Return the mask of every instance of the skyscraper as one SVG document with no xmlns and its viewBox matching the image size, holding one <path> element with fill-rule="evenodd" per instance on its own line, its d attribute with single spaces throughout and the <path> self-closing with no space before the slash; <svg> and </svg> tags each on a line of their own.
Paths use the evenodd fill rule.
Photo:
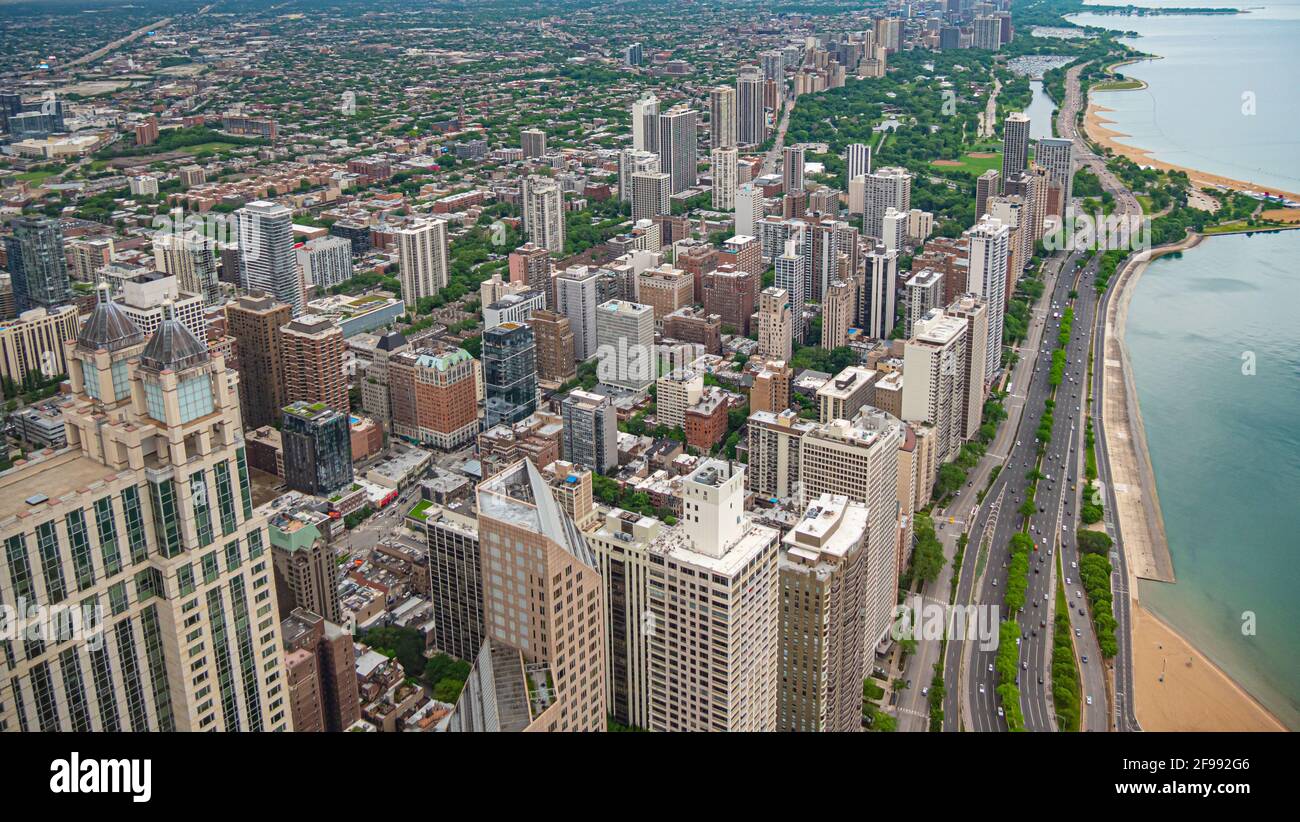
<svg viewBox="0 0 1300 822">
<path fill-rule="evenodd" d="M 855 325 L 856 297 L 853 280 L 832 279 L 828 285 L 823 300 L 822 332 L 821 347 L 825 349 L 833 349 L 847 344 L 848 330 Z"/>
<path fill-rule="evenodd" d="M 672 178 L 670 174 L 659 172 L 638 172 L 631 176 L 632 192 L 632 217 L 634 221 L 653 219 L 655 217 L 671 213 L 670 200 Z"/>
<path fill-rule="evenodd" d="M 388 377 L 392 412 L 391 429 L 394 434 L 445 450 L 451 450 L 473 441 L 479 430 L 477 376 L 479 363 L 463 348 L 437 351 L 423 349 L 418 351 L 404 351 L 391 355 L 388 362 Z"/>
<path fill-rule="evenodd" d="M 452 731 L 602 731 L 606 725 L 606 681 L 603 587 L 595 556 L 570 517 L 560 508 L 543 476 L 526 458 L 478 485 L 479 539 L 486 549 L 481 554 L 485 629 L 487 637 L 449 721 Z"/>
<path fill-rule="evenodd" d="M 988 169 L 977 178 L 976 185 L 976 220 L 989 213 L 988 203 L 990 199 L 1000 194 L 1002 185 L 1002 175 L 997 169 Z"/>
<path fill-rule="evenodd" d="M 80 361 L 70 372 L 71 400 L 62 410 L 70 449 L 33 460 L 1 477 L 4 557 L 0 570 L 6 591 L 33 607 L 63 609 L 92 622 L 71 636 L 6 643 L 9 669 L 0 686 L 0 725 L 13 730 L 125 731 L 290 730 L 272 571 L 266 559 L 266 520 L 254 514 L 237 401 L 223 363 L 169 313 L 148 342 L 116 305 L 102 298 L 76 341 L 67 342 L 68 358 Z M 271 624 L 259 628 L 261 607 L 273 614 Z"/>
<path fill-rule="evenodd" d="M 658 153 L 658 129 L 659 101 L 652 93 L 633 103 L 631 114 L 634 150 L 654 153 Z"/>
<path fill-rule="evenodd" d="M 864 292 L 861 302 L 866 312 L 862 326 L 870 337 L 878 339 L 888 339 L 896 324 L 896 312 L 897 252 L 885 250 L 883 244 L 877 244 L 864 256 L 863 275 Z"/>
<path fill-rule="evenodd" d="M 559 186 L 553 179 L 545 177 L 527 177 L 523 184 L 523 219 L 526 235 L 530 241 L 552 253 L 564 254 L 566 228 L 562 192 Z"/>
<path fill-rule="evenodd" d="M 883 223 L 886 211 L 891 207 L 900 212 L 906 213 L 910 210 L 911 176 L 905 169 L 897 167 L 886 167 L 865 175 L 863 232 L 864 236 L 880 239 L 884 237 Z"/>
<path fill-rule="evenodd" d="M 755 146 L 765 142 L 767 135 L 765 103 L 764 77 L 761 69 L 755 66 L 745 66 L 740 69 L 737 81 L 737 101 L 738 105 L 737 138 L 740 145 Z"/>
<path fill-rule="evenodd" d="M 1047 169 L 1049 182 L 1049 196 L 1046 202 L 1045 214 L 1055 216 L 1063 215 L 1072 195 L 1073 166 L 1073 142 L 1065 138 L 1044 137 L 1037 141 L 1035 161 Z"/>
<path fill-rule="evenodd" d="M 574 350 L 575 342 L 569 318 L 561 314 L 544 310 L 533 311 L 530 323 L 534 332 L 537 354 L 537 370 L 539 379 L 556 383 L 563 383 L 576 375 Z"/>
<path fill-rule="evenodd" d="M 350 240 L 340 237 L 326 236 L 310 240 L 297 250 L 298 263 L 303 272 L 307 282 L 314 287 L 325 290 L 345 282 L 352 277 L 353 271 Z"/>
<path fill-rule="evenodd" d="M 800 443 L 799 472 L 803 504 L 810 504 L 823 494 L 842 495 L 855 502 L 865 504 L 868 510 L 865 645 L 871 650 L 888 630 L 896 600 L 898 577 L 897 554 L 898 517 L 897 488 L 897 450 L 904 437 L 904 426 L 898 419 L 870 406 L 863 406 L 852 420 L 835 420 L 818 426 L 803 436 Z"/>
<path fill-rule="evenodd" d="M 1006 308 L 1006 283 L 1010 253 L 1008 228 L 995 218 L 985 216 L 971 229 L 966 232 L 970 243 L 967 291 L 984 299 L 988 305 L 988 318 L 985 379 L 990 380 L 1000 369 L 1001 363 L 1004 316 Z"/>
<path fill-rule="evenodd" d="M 845 189 L 847 190 L 851 182 L 856 178 L 871 172 L 871 148 L 869 144 L 855 143 L 847 146 L 844 159 L 845 167 Z"/>
<path fill-rule="evenodd" d="M 350 430 L 348 415 L 319 403 L 312 404 L 299 401 L 286 406 L 283 411 L 281 430 L 286 483 L 290 488 L 317 496 L 327 496 L 351 483 L 353 478 Z M 336 611 L 328 611 L 327 615 L 333 619 L 341 619 Z M 333 586 L 331 573 L 329 578 L 331 591 Z"/>
<path fill-rule="evenodd" d="M 737 92 L 734 88 L 723 86 L 710 89 L 710 113 L 711 145 L 712 149 L 737 147 Z"/>
<path fill-rule="evenodd" d="M 966 343 L 967 348 L 964 360 L 964 375 L 966 395 L 963 399 L 960 414 L 963 430 L 962 439 L 974 439 L 978 433 L 983 421 L 983 409 L 987 358 L 986 349 L 988 339 L 987 326 L 989 320 L 987 304 L 983 299 L 967 294 L 961 296 L 943 310 L 946 315 L 964 320 L 967 324 Z"/>
<path fill-rule="evenodd" d="M 712 207 L 718 211 L 733 211 L 737 206 L 738 150 L 734 147 L 715 148 L 711 153 L 710 164 L 712 179 Z"/>
<path fill-rule="evenodd" d="M 805 257 L 799 240 L 790 239 L 785 242 L 785 250 L 775 261 L 775 287 L 786 292 L 790 305 L 791 332 L 794 339 L 804 343 L 803 313 L 805 306 L 805 272 L 806 268 Z"/>
<path fill-rule="evenodd" d="M 294 255 L 290 208 L 273 202 L 258 199 L 235 211 L 237 234 L 240 253 L 240 285 L 246 292 L 261 291 L 288 305 L 294 317 L 304 312 L 305 298 Z"/>
<path fill-rule="evenodd" d="M 280 351 L 284 366 L 285 397 L 288 403 L 296 402 L 319 403 L 330 409 L 344 413 L 350 410 L 347 381 L 344 374 L 344 353 L 346 346 L 342 330 L 332 318 L 311 314 L 304 314 L 281 327 Z"/>
<path fill-rule="evenodd" d="M 923 317 L 931 310 L 943 307 L 944 289 L 944 276 L 942 272 L 926 268 L 915 273 L 905 282 L 905 296 L 904 339 L 912 338 L 916 321 Z"/>
<path fill-rule="evenodd" d="M 759 345 L 758 352 L 764 359 L 789 361 L 792 356 L 792 314 L 788 292 L 783 288 L 774 286 L 766 288 L 760 293 L 758 310 L 759 324 Z"/>
<path fill-rule="evenodd" d="M 783 187 L 786 195 L 804 191 L 804 148 L 800 146 L 785 146 L 783 150 Z"/>
<path fill-rule="evenodd" d="M 683 106 L 677 106 L 658 117 L 658 149 L 661 171 L 670 174 L 672 181 L 671 194 L 676 194 L 695 185 L 698 179 L 697 156 L 696 111 Z"/>
<path fill-rule="evenodd" d="M 12 222 L 13 236 L 6 238 L 6 251 L 17 313 L 36 307 L 51 309 L 68 301 L 71 293 L 61 227 L 56 219 L 32 217 L 17 217 Z"/>
<path fill-rule="evenodd" d="M 421 298 L 434 296 L 443 288 L 447 286 L 449 274 L 447 224 L 443 219 L 419 218 L 413 222 L 393 231 L 397 243 L 399 270 L 403 298 L 411 311 Z"/>
<path fill-rule="evenodd" d="M 756 221 L 763 216 L 763 192 L 748 182 L 739 186 L 736 193 L 735 212 L 735 229 L 738 234 L 749 236 L 757 236 Z"/>
<path fill-rule="evenodd" d="M 469 660 L 475 657 L 484 640 L 483 600 L 479 535 L 476 512 L 471 504 L 454 503 L 446 507 L 432 506 L 418 506 L 406 519 L 406 526 L 423 529 L 429 560 L 430 598 L 433 609 L 433 644 L 440 650 L 458 659 Z"/>
<path fill-rule="evenodd" d="M 619 155 L 619 197 L 621 201 L 631 202 L 633 198 L 633 175 L 639 173 L 651 173 L 659 171 L 659 159 L 656 153 L 631 149 L 623 149 Z"/>
<path fill-rule="evenodd" d="M 936 433 L 936 458 L 940 463 L 955 458 L 964 439 L 965 427 L 962 411 L 966 404 L 965 361 L 968 354 L 967 325 L 965 319 L 945 316 L 941 309 L 934 309 L 916 323 L 913 336 L 905 345 L 902 409 L 903 420 L 914 423 L 924 422 L 933 426 Z"/>
<path fill-rule="evenodd" d="M 152 242 L 157 270 L 177 277 L 178 285 L 181 291 L 200 296 L 205 306 L 219 305 L 223 299 L 217 269 L 217 243 L 196 233 L 180 235 L 163 232 L 153 234 Z M 348 252 L 348 266 L 352 261 Z"/>
<path fill-rule="evenodd" d="M 1001 173 L 1004 182 L 1027 168 L 1030 134 L 1030 118 L 1023 112 L 1013 112 L 1006 117 L 1003 126 L 1003 153 Z"/>
<path fill-rule="evenodd" d="M 618 464 L 617 437 L 617 413 L 609 398 L 602 395 L 574 389 L 561 400 L 561 413 L 564 426 L 564 456 L 566 460 L 602 474 Z"/>
<path fill-rule="evenodd" d="M 292 319 L 290 306 L 267 295 L 244 295 L 226 306 L 227 332 L 237 340 L 239 353 L 239 392 L 244 424 L 249 431 L 280 420 L 280 411 L 287 402 L 287 387 L 280 329 Z"/>
<path fill-rule="evenodd" d="M 570 267 L 557 273 L 554 280 L 556 311 L 569 319 L 574 341 L 574 355 L 577 361 L 585 361 L 594 355 L 597 347 L 596 310 L 599 301 L 597 286 L 600 277 L 598 269 L 580 265 Z"/>
<path fill-rule="evenodd" d="M 535 129 L 527 129 L 520 132 L 521 146 L 525 159 L 534 159 L 543 157 L 546 153 L 547 141 L 546 132 Z"/>
<path fill-rule="evenodd" d="M 868 606 L 868 563 L 871 517 L 867 506 L 841 495 L 823 494 L 811 501 L 802 518 L 782 540 L 779 568 L 780 603 L 780 665 L 777 730 L 795 732 L 848 732 L 862 729 L 862 683 L 867 670 L 864 614 Z"/>
<path fill-rule="evenodd" d="M 505 322 L 489 329 L 482 334 L 482 355 L 487 398 L 485 409 L 485 428 L 491 428 L 499 424 L 513 425 L 536 412 L 537 384 L 536 349 L 532 328 L 523 323 Z"/>
<path fill-rule="evenodd" d="M 597 375 L 601 383 L 636 391 L 644 391 L 652 385 L 656 376 L 655 369 L 654 327 L 655 319 L 653 308 L 649 305 L 620 300 L 610 300 L 596 307 L 597 354 L 600 358 Z"/>
</svg>

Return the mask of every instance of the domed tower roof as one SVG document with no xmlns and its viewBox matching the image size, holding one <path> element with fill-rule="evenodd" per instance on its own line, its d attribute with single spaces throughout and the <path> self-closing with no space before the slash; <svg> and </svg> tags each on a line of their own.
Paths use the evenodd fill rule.
<svg viewBox="0 0 1300 822">
<path fill-rule="evenodd" d="M 144 334 L 119 305 L 111 300 L 109 283 L 101 283 L 97 290 L 97 304 L 77 336 L 77 345 L 86 350 L 92 351 L 103 349 L 114 352 L 140 344 L 144 341 Z"/>
<path fill-rule="evenodd" d="M 169 300 L 163 304 L 163 319 L 140 354 L 141 366 L 156 371 L 170 370 L 179 371 L 201 364 L 209 359 L 208 347 L 196 338 L 191 331 L 176 318 L 173 303 Z"/>
</svg>

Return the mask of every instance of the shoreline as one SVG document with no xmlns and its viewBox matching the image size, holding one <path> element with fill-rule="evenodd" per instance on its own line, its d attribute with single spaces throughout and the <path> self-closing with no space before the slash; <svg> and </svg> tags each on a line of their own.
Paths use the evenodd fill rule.
<svg viewBox="0 0 1300 822">
<path fill-rule="evenodd" d="M 1286 731 L 1288 727 L 1224 670 L 1193 645 L 1189 640 L 1140 601 L 1138 578 L 1159 578 L 1153 575 L 1141 575 L 1135 570 L 1129 544 L 1135 541 L 1148 547 L 1144 558 L 1151 562 L 1156 544 L 1164 546 L 1164 555 L 1172 560 L 1165 537 L 1154 477 L 1124 337 L 1128 306 L 1138 281 L 1151 261 L 1172 252 L 1192 249 L 1208 236 L 1194 232 L 1178 243 L 1155 250 L 1129 263 L 1118 273 L 1103 329 L 1103 370 L 1107 369 L 1113 342 L 1117 366 L 1124 374 L 1119 388 L 1125 393 L 1126 419 L 1117 424 L 1107 412 L 1106 391 L 1102 396 L 1103 427 L 1116 507 L 1115 517 L 1129 522 L 1124 529 L 1129 598 L 1134 711 L 1144 731 Z M 1088 100 L 1084 126 L 1085 137 L 1140 164 L 1186 172 L 1193 182 L 1248 190 L 1249 184 L 1152 159 L 1149 151 L 1116 143 L 1115 136 L 1127 136 L 1104 126 L 1099 111 L 1110 111 Z M 1145 506 L 1128 494 L 1121 496 L 1115 480 L 1116 454 L 1131 448 L 1132 468 L 1140 477 L 1154 504 Z M 1184 665 L 1169 666 L 1170 659 L 1187 659 Z M 1300 195 L 1278 192 L 1298 200 Z"/>
</svg>

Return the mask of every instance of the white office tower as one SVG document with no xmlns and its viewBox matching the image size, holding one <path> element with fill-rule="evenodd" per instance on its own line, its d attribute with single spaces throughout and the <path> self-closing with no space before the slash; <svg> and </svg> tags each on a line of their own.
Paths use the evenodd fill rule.
<svg viewBox="0 0 1300 822">
<path fill-rule="evenodd" d="M 817 426 L 803 436 L 800 443 L 799 476 L 803 504 L 807 506 L 824 494 L 840 495 L 867 506 L 868 514 L 865 646 L 869 652 L 888 630 L 895 602 L 898 578 L 898 557 L 897 546 L 899 523 L 897 450 L 905 437 L 905 427 L 898 419 L 871 406 L 863 406 L 851 420 L 834 420 Z"/>
<path fill-rule="evenodd" d="M 902 415 L 904 420 L 911 423 L 928 423 L 934 427 L 936 464 L 953 459 L 960 450 L 965 431 L 965 422 L 961 414 L 966 402 L 965 361 L 967 354 L 967 324 L 966 319 L 946 316 L 941 309 L 934 309 L 915 324 L 914 336 L 905 343 Z"/>
<path fill-rule="evenodd" d="M 1001 362 L 1004 316 L 1006 308 L 1006 294 L 1007 270 L 1010 252 L 1008 227 L 996 219 L 986 215 L 971 229 L 964 233 L 970 238 L 967 291 L 984 299 L 988 305 L 988 321 L 985 377 L 988 381 L 1000 370 Z"/>
<path fill-rule="evenodd" d="M 758 315 L 759 320 L 758 353 L 767 361 L 777 360 L 789 362 L 792 356 L 792 313 L 788 292 L 783 288 L 773 286 L 763 289 L 759 296 Z"/>
<path fill-rule="evenodd" d="M 802 192 L 805 186 L 805 175 L 804 171 L 805 159 L 805 149 L 801 146 L 785 146 L 783 150 L 783 189 L 787 195 Z"/>
<path fill-rule="evenodd" d="M 847 146 L 844 157 L 845 169 L 845 185 L 846 189 L 855 178 L 870 173 L 872 157 L 870 144 L 855 143 Z"/>
<path fill-rule="evenodd" d="M 611 300 L 599 305 L 596 310 L 597 355 L 599 359 L 596 375 L 602 384 L 644 392 L 654 383 L 656 375 L 654 337 L 654 311 L 653 306 L 621 300 Z"/>
<path fill-rule="evenodd" d="M 898 252 L 885 250 L 882 244 L 876 244 L 864 257 L 863 278 L 864 298 L 863 302 L 866 315 L 863 319 L 862 326 L 869 336 L 876 339 L 888 339 L 896 323 L 896 287 Z"/>
<path fill-rule="evenodd" d="M 910 210 L 911 174 L 904 169 L 897 167 L 886 167 L 865 175 L 863 195 L 863 236 L 881 239 L 884 235 L 883 221 L 887 210 L 891 208 L 904 213 Z"/>
<path fill-rule="evenodd" d="M 196 232 L 179 235 L 160 231 L 152 237 L 156 268 L 160 271 L 176 277 L 180 290 L 200 296 L 204 304 L 209 306 L 221 303 L 223 299 L 217 271 L 217 256 L 219 252 L 217 242 Z"/>
<path fill-rule="evenodd" d="M 793 339 L 802 343 L 804 339 L 803 315 L 805 304 L 806 263 L 802 248 L 796 239 L 786 240 L 784 252 L 775 259 L 775 287 L 784 290 L 788 296 L 791 314 L 791 328 Z"/>
<path fill-rule="evenodd" d="M 902 253 L 903 245 L 907 235 L 908 217 L 908 212 L 901 212 L 891 206 L 886 211 L 882 221 L 882 240 L 887 250 Z"/>
<path fill-rule="evenodd" d="M 290 306 L 293 316 L 301 315 L 305 306 L 305 298 L 294 255 L 290 209 L 275 202 L 257 200 L 235 211 L 237 236 L 240 253 L 240 285 L 246 291 L 261 291 Z"/>
<path fill-rule="evenodd" d="M 672 176 L 672 195 L 696 185 L 698 179 L 697 158 L 696 112 L 684 106 L 676 106 L 665 114 L 661 114 L 658 119 L 658 152 L 660 156 L 660 170 Z"/>
<path fill-rule="evenodd" d="M 1034 161 L 1048 170 L 1049 194 L 1046 204 L 1045 214 L 1052 216 L 1063 215 L 1072 195 L 1072 177 L 1073 142 L 1066 138 L 1039 138 Z"/>
<path fill-rule="evenodd" d="M 639 173 L 655 173 L 660 171 L 658 154 L 651 152 L 634 149 L 623 149 L 619 155 L 619 200 L 625 202 L 632 202 L 632 175 Z"/>
<path fill-rule="evenodd" d="M 744 465 L 709 458 L 682 481 L 682 523 L 654 540 L 648 585 L 652 627 L 649 645 L 650 731 L 774 731 L 778 682 L 778 579 L 779 531 L 758 524 L 744 514 Z"/>
<path fill-rule="evenodd" d="M 1004 181 L 1025 170 L 1028 162 L 1028 151 L 1030 139 L 1030 118 L 1023 112 L 1013 112 L 1005 118 L 1003 126 L 1003 153 L 1001 174 Z"/>
<path fill-rule="evenodd" d="M 989 319 L 987 303 L 982 299 L 966 293 L 953 301 L 945 310 L 946 315 L 964 320 L 967 324 L 965 370 L 966 394 L 960 416 L 964 421 L 964 439 L 972 439 L 977 435 L 982 424 L 986 373 L 987 326 Z"/>
<path fill-rule="evenodd" d="M 438 291 L 447 286 L 449 273 L 447 227 L 446 221 L 441 219 L 421 218 L 414 222 L 393 231 L 397 246 L 400 278 L 403 298 L 412 310 L 419 299 L 436 295 Z"/>
<path fill-rule="evenodd" d="M 658 129 L 659 101 L 652 93 L 648 96 L 633 103 L 631 113 L 634 150 L 658 153 Z"/>
<path fill-rule="evenodd" d="M 926 268 L 912 275 L 905 283 L 905 315 L 904 338 L 908 339 L 914 336 L 915 323 L 933 309 L 943 307 L 945 276 L 942 272 Z"/>
<path fill-rule="evenodd" d="M 710 110 L 711 148 L 737 147 L 737 93 L 735 88 L 724 86 L 710 89 Z"/>
<path fill-rule="evenodd" d="M 558 183 L 551 178 L 530 176 L 523 181 L 523 219 L 526 236 L 530 241 L 552 253 L 563 254 L 565 245 L 565 220 L 562 191 Z"/>
<path fill-rule="evenodd" d="M 758 67 L 748 66 L 740 68 L 737 81 L 738 122 L 737 127 L 737 138 L 740 145 L 755 146 L 766 141 L 765 80 L 762 72 Z"/>
<path fill-rule="evenodd" d="M 526 159 L 534 159 L 544 157 L 546 153 L 547 139 L 545 132 L 537 129 L 527 129 L 520 132 L 522 151 Z"/>
<path fill-rule="evenodd" d="M 314 287 L 325 290 L 351 279 L 353 272 L 350 240 L 342 237 L 326 236 L 312 239 L 297 249 L 298 263 L 303 273 L 305 281 Z"/>
<path fill-rule="evenodd" d="M 632 175 L 632 220 L 636 222 L 671 213 L 670 198 L 670 190 L 672 183 L 671 175 L 661 172 L 639 172 Z"/>
<path fill-rule="evenodd" d="M 712 180 L 712 204 L 715 211 L 731 211 L 737 208 L 738 152 L 735 147 L 714 148 L 710 155 Z"/>
<path fill-rule="evenodd" d="M 763 207 L 764 198 L 761 190 L 749 183 L 745 183 L 739 186 L 736 193 L 735 216 L 735 233 L 747 236 L 757 236 L 756 223 L 763 215 Z"/>
<path fill-rule="evenodd" d="M 780 629 L 780 670 L 778 700 L 778 730 L 792 732 L 852 732 L 862 730 L 862 681 L 868 673 L 865 641 L 870 524 L 869 507 L 840 495 L 823 494 L 811 503 L 800 520 L 783 538 L 779 565 L 781 614 Z"/>
<path fill-rule="evenodd" d="M 599 270 L 582 265 L 575 265 L 557 273 L 554 280 L 554 288 L 556 303 L 556 312 L 568 317 L 574 338 L 575 361 L 585 361 L 595 354 L 597 346 L 597 336 L 595 314 L 599 303 L 597 286 L 600 277 Z"/>
</svg>

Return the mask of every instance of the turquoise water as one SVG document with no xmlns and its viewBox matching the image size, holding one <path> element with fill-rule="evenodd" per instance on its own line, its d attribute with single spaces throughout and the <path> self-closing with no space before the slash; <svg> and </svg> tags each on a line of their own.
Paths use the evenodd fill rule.
<svg viewBox="0 0 1300 822">
<path fill-rule="evenodd" d="M 1300 403 L 1300 322 L 1294 310 L 1300 291 L 1300 231 L 1209 238 L 1179 258 L 1163 258 L 1151 264 L 1132 296 L 1126 335 L 1178 584 L 1141 583 L 1141 600 L 1222 667 L 1293 730 L 1300 727 Z M 1074 22 L 1140 32 L 1133 46 L 1164 58 L 1125 67 L 1124 73 L 1149 83 L 1147 90 L 1097 93 L 1128 142 L 1173 163 L 1300 193 L 1300 85 L 1295 82 L 1295 51 L 1300 42 L 1300 0 L 1272 0 L 1265 6 L 1235 17 L 1116 17 L 1077 15 Z M 1256 375 L 1242 375 L 1242 354 L 1254 352 Z M 1256 115 L 1242 115 L 1244 91 L 1254 92 Z M 1244 613 L 1254 614 L 1256 634 L 1242 635 Z M 1145 0 L 1144 5 L 1189 5 L 1184 0 Z M 1222 0 L 1190 5 L 1236 5 Z"/>
<path fill-rule="evenodd" d="M 1248 14 L 1228 16 L 1115 17 L 1088 13 L 1070 17 L 1073 22 L 1139 33 L 1139 37 L 1125 41 L 1136 49 L 1162 57 L 1124 67 L 1122 73 L 1148 83 L 1147 90 L 1094 93 L 1094 100 L 1115 112 L 1105 115 L 1116 122 L 1115 129 L 1129 136 L 1120 142 L 1151 150 L 1156 159 L 1300 194 L 1300 83 L 1296 82 L 1295 53 L 1300 41 L 1300 0 L 1268 0 L 1261 6 L 1217 0 L 1189 4 L 1186 0 L 1137 0 L 1136 4 L 1150 6 L 1229 6 L 1250 9 Z M 1253 101 L 1254 115 L 1243 111 Z"/>
<path fill-rule="evenodd" d="M 1177 581 L 1175 585 L 1143 582 L 1141 601 L 1170 623 L 1293 729 L 1300 727 L 1300 478 L 1300 326 L 1294 308 L 1300 287 L 1300 230 L 1265 234 L 1210 237 L 1178 259 L 1166 257 L 1152 263 L 1137 284 L 1129 311 L 1126 336 Z M 1255 614 L 1257 634 L 1243 637 L 1243 613 Z M 1243 375 L 1243 352 L 1254 352 L 1256 374 Z"/>
</svg>

